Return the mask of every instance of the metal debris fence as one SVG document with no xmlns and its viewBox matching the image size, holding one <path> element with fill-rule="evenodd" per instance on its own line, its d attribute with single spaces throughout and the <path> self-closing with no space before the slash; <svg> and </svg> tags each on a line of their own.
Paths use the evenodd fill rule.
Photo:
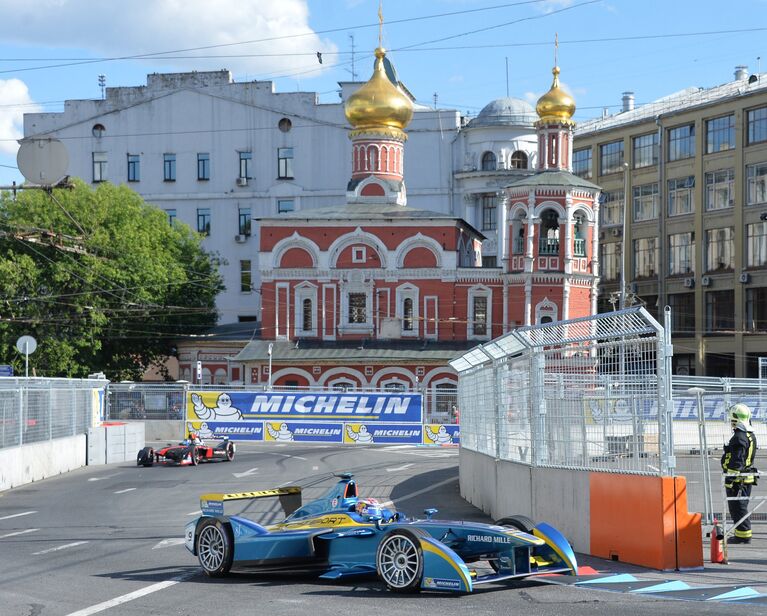
<svg viewBox="0 0 767 616">
<path fill-rule="evenodd" d="M 89 427 L 100 421 L 100 411 L 107 382 L 103 380 L 91 379 L 19 378 L 4 378 L 0 379 L 0 449 L 86 433 Z"/>
<path fill-rule="evenodd" d="M 670 345 L 665 329 L 643 308 L 638 307 L 584 318 L 520 328 L 492 341 L 480 345 L 450 363 L 459 374 L 458 396 L 461 422 L 461 446 L 499 459 L 540 466 L 658 475 L 672 473 L 675 464 L 671 426 Z"/>
</svg>

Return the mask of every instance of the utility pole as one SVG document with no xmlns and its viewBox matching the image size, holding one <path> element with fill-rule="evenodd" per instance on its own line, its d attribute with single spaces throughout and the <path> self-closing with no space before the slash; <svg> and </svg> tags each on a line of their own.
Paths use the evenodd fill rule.
<svg viewBox="0 0 767 616">
<path fill-rule="evenodd" d="M 351 69 L 352 81 L 355 82 L 357 81 L 357 74 L 355 68 L 355 43 L 354 34 L 350 33 L 349 35 L 351 50 Z"/>
<path fill-rule="evenodd" d="M 105 95 L 106 77 L 104 74 L 99 74 L 98 78 L 98 82 L 100 89 L 101 87 L 101 92 L 102 100 L 105 99 Z"/>
</svg>

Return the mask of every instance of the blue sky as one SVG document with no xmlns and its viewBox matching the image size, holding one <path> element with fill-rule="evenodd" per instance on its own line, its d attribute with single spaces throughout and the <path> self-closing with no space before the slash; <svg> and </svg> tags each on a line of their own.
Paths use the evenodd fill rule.
<svg viewBox="0 0 767 616">
<path fill-rule="evenodd" d="M 767 0 L 738 0 L 730 4 L 707 0 L 383 0 L 384 42 L 403 82 L 422 104 L 449 107 L 474 115 L 489 101 L 507 94 L 514 96 L 534 101 L 550 87 L 554 35 L 558 32 L 560 76 L 577 100 L 576 121 L 600 115 L 604 107 L 617 112 L 623 91 L 634 91 L 638 105 L 690 86 L 708 87 L 731 81 L 735 65 L 743 64 L 756 73 L 764 57 L 763 71 L 767 72 Z M 378 45 L 377 0 L 136 0 L 128 4 L 120 0 L 0 0 L 4 29 L 0 53 L 0 185 L 23 180 L 15 166 L 16 141 L 21 135 L 21 116 L 28 111 L 62 111 L 66 99 L 100 98 L 98 75 L 105 74 L 108 87 L 144 85 L 148 73 L 229 68 L 237 81 L 273 79 L 278 91 L 317 91 L 322 102 L 338 101 L 337 82 L 352 80 L 352 56 L 358 79 L 366 80 L 371 73 L 373 49 Z M 140 60 L 132 56 L 153 54 Z"/>
</svg>

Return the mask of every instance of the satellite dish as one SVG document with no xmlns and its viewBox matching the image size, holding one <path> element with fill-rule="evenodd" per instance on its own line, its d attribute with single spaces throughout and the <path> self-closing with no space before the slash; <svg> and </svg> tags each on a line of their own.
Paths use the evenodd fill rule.
<svg viewBox="0 0 767 616">
<path fill-rule="evenodd" d="M 23 353 L 28 355 L 34 353 L 37 347 L 37 342 L 35 338 L 28 335 L 24 335 L 19 338 L 16 343 L 16 347 L 20 353 Z"/>
<path fill-rule="evenodd" d="M 50 138 L 42 139 L 25 139 L 20 141 L 20 145 L 17 155 L 17 165 L 26 180 L 34 184 L 49 186 L 55 185 L 67 175 L 68 165 L 68 156 L 66 148 L 60 140 Z"/>
</svg>

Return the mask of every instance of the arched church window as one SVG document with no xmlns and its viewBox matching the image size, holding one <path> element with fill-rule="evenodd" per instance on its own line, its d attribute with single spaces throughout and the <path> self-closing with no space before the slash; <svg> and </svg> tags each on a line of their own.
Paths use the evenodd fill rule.
<svg viewBox="0 0 767 616">
<path fill-rule="evenodd" d="M 484 171 L 496 171 L 496 155 L 492 152 L 488 151 L 483 154 L 481 161 L 481 169 Z"/>
<path fill-rule="evenodd" d="M 376 147 L 370 147 L 368 150 L 368 164 L 369 170 L 374 171 L 378 171 L 378 153 Z"/>
<path fill-rule="evenodd" d="M 413 298 L 405 298 L 403 304 L 403 329 L 406 331 L 413 331 Z"/>
<path fill-rule="evenodd" d="M 541 216 L 541 229 L 539 249 L 539 254 L 546 254 L 551 255 L 559 253 L 559 230 L 558 217 L 557 212 L 551 209 L 546 209 Z"/>
<path fill-rule="evenodd" d="M 521 151 L 517 151 L 512 154 L 511 161 L 511 167 L 518 169 L 528 169 L 528 157 L 526 153 Z"/>
</svg>

